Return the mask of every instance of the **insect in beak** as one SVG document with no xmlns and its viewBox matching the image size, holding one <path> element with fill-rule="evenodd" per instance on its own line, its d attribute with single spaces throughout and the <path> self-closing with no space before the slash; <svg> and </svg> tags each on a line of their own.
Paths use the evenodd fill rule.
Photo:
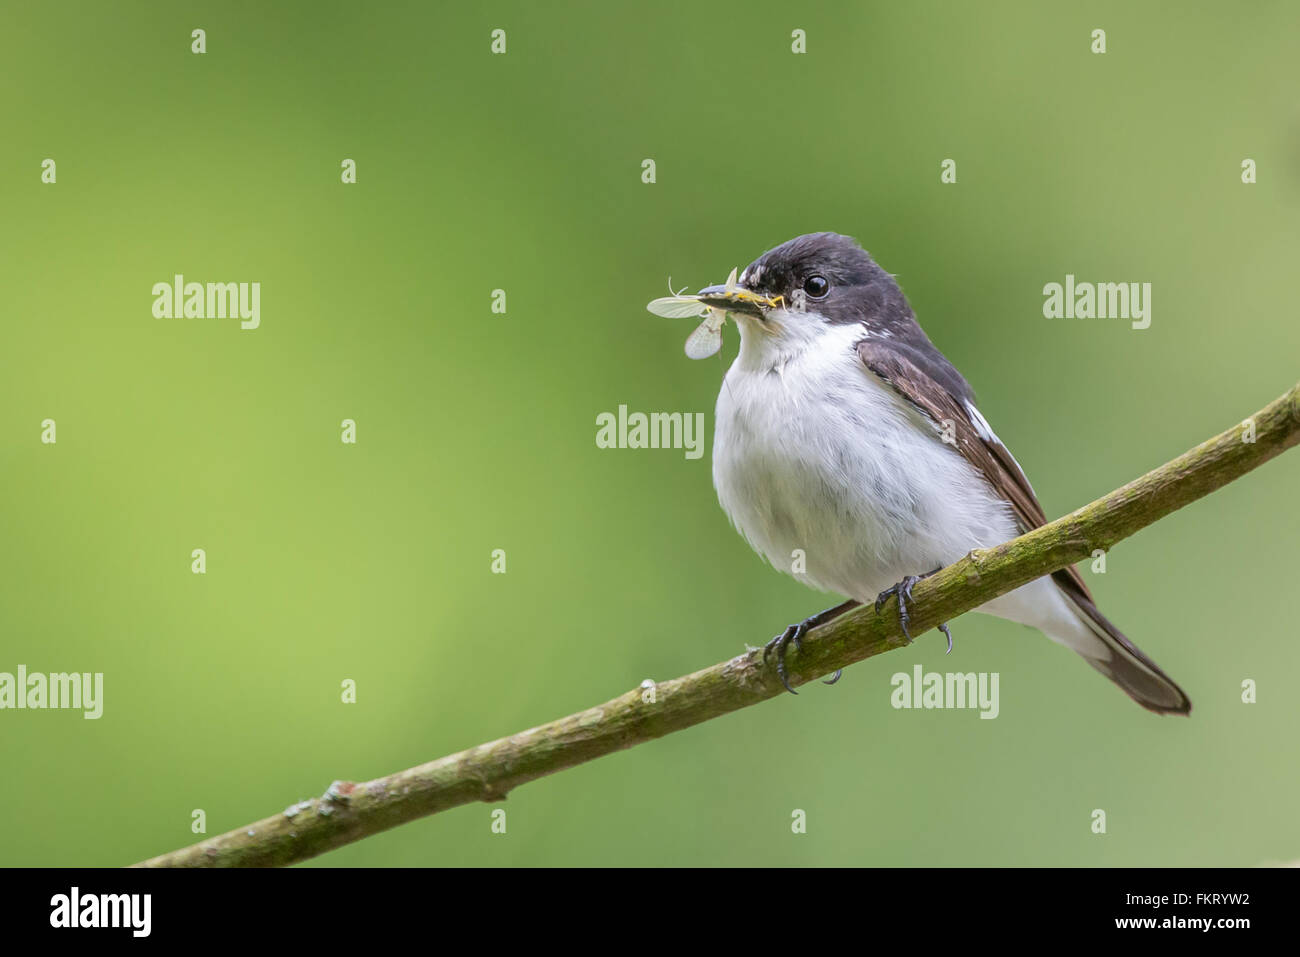
<svg viewBox="0 0 1300 957">
<path fill-rule="evenodd" d="M 733 269 L 726 283 L 720 286 L 710 286 L 700 291 L 697 295 L 702 302 L 712 307 L 761 319 L 764 315 L 764 310 L 779 307 L 785 301 L 779 296 L 770 298 L 737 285 L 737 271 Z"/>
<path fill-rule="evenodd" d="M 705 288 L 695 295 L 675 295 L 654 300 L 646 306 L 650 313 L 668 318 L 680 318 L 701 316 L 705 319 L 688 338 L 685 347 L 687 356 L 694 359 L 708 358 L 720 349 L 722 341 L 721 331 L 728 313 L 736 312 L 762 319 L 762 308 L 775 308 L 783 303 L 783 297 L 767 298 L 740 287 L 737 282 L 738 269 L 733 268 L 725 284 Z"/>
</svg>

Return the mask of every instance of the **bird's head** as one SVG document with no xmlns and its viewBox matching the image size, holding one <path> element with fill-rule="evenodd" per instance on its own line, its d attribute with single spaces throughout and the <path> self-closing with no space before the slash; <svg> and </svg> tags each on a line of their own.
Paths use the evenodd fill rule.
<svg viewBox="0 0 1300 957">
<path fill-rule="evenodd" d="M 888 335 L 915 320 L 894 278 L 878 266 L 852 237 L 824 232 L 800 236 L 769 250 L 748 265 L 734 285 L 710 286 L 698 292 L 704 304 L 725 310 L 736 318 L 744 339 L 755 333 L 768 340 L 806 339 L 827 325 L 860 324 L 869 333 Z"/>
</svg>

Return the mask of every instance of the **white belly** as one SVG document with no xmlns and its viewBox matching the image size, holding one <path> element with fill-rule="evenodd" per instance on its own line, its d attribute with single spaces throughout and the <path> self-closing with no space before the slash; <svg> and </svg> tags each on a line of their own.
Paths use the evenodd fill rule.
<svg viewBox="0 0 1300 957">
<path fill-rule="evenodd" d="M 955 448 L 943 444 L 934 425 L 861 365 L 853 349 L 863 330 L 845 326 L 820 326 L 816 342 L 795 343 L 778 356 L 751 331 L 720 392 L 716 412 L 712 473 L 720 502 L 737 529 L 771 564 L 814 588 L 866 601 L 907 575 L 918 575 L 954 561 L 976 547 L 987 547 L 1013 538 L 1017 531 L 1011 513 Z M 804 570 L 798 571 L 798 553 L 803 554 Z"/>
</svg>

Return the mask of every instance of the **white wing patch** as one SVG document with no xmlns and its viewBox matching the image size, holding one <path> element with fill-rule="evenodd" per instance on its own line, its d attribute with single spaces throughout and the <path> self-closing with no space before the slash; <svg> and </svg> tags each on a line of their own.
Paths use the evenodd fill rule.
<svg viewBox="0 0 1300 957">
<path fill-rule="evenodd" d="M 991 441 L 1002 444 L 977 408 L 967 400 L 964 406 L 980 438 L 985 441 Z"/>
<path fill-rule="evenodd" d="M 1026 483 L 1030 485 L 1030 492 L 1034 491 L 1023 468 L 1010 451 L 994 432 L 989 424 L 976 407 L 970 401 L 964 401 L 963 404 L 979 437 L 987 443 L 994 444 L 1002 448 L 1016 465 L 1024 476 Z"/>
</svg>

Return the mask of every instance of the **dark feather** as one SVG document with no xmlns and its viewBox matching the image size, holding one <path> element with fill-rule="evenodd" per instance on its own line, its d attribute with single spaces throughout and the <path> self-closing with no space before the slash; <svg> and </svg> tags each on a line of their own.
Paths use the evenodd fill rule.
<svg viewBox="0 0 1300 957">
<path fill-rule="evenodd" d="M 868 337 L 857 344 L 858 355 L 867 369 L 884 380 L 905 399 L 941 427 L 949 426 L 956 442 L 955 449 L 989 482 L 996 494 L 1009 503 L 1022 533 L 1044 525 L 1047 519 L 1025 475 L 1007 448 L 987 428 L 982 435 L 966 405 L 974 407 L 973 395 L 965 382 L 933 345 L 927 351 L 893 339 Z M 1192 705 L 1182 689 L 1098 610 L 1077 568 L 1068 565 L 1051 576 L 1087 621 L 1099 640 L 1111 650 L 1106 660 L 1084 655 L 1092 666 L 1112 680 L 1141 705 L 1158 713 L 1188 713 Z M 959 386 L 948 388 L 955 379 Z"/>
</svg>

